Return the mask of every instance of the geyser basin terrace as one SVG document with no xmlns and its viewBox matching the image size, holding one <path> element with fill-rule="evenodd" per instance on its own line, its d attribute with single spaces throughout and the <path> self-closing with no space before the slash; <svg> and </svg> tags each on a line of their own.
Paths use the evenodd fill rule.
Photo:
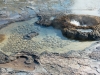
<svg viewBox="0 0 100 75">
<path fill-rule="evenodd" d="M 83 40 L 96 40 L 100 39 L 100 17 L 88 15 L 80 15 L 68 14 L 70 15 L 65 15 L 58 17 L 57 17 L 53 20 L 48 20 L 46 16 L 41 16 L 40 20 L 37 22 L 35 23 L 40 24 L 46 26 L 53 26 L 53 27 L 61 30 L 64 36 L 66 36 L 72 39 Z M 73 22 L 72 24 L 72 20 L 73 20 L 79 23 L 77 23 L 77 24 Z M 47 17 L 50 18 L 50 17 L 51 16 Z"/>
<path fill-rule="evenodd" d="M 85 0 L 87 1 L 81 0 L 2 0 L 1 2 L 0 0 L 1 11 L 6 12 L 9 14 L 3 13 L 0 14 L 0 28 L 1 26 L 0 32 L 2 39 L 1 37 L 0 48 L 0 75 L 100 75 L 100 42 L 92 41 L 82 41 L 69 39 L 63 36 L 61 31 L 62 31 L 67 28 L 68 30 L 68 27 L 64 27 L 64 23 L 68 22 L 69 30 L 73 26 L 75 30 L 83 33 L 94 32 L 93 28 L 84 28 L 84 29 L 81 27 L 85 27 L 94 25 L 99 25 L 97 21 L 93 18 L 92 23 L 87 21 L 87 20 L 81 20 L 80 22 L 79 18 L 76 19 L 72 17 L 71 19 L 63 19 L 64 15 L 65 17 L 67 16 L 62 14 L 82 14 L 96 15 L 100 16 L 100 12 L 99 14 L 98 11 L 100 7 L 100 0 Z M 49 27 L 45 27 L 35 24 L 34 23 L 38 20 L 37 15 L 38 14 L 46 14 L 48 15 L 42 17 L 41 22 L 41 24 L 47 26 L 51 26 Z M 74 21 L 73 25 L 70 25 L 71 21 L 73 21 L 74 19 Z M 90 47 L 89 47 L 93 42 L 97 42 Z M 52 14 L 58 14 L 58 17 Z M 74 26 L 78 24 L 78 26 L 74 27 Z M 59 29 L 54 29 L 53 27 L 57 28 Z M 77 28 L 75 27 L 80 27 L 79 26 L 82 28 Z M 93 9 L 93 8 L 97 8 L 98 9 Z M 91 20 L 91 16 L 90 18 L 89 20 Z"/>
</svg>

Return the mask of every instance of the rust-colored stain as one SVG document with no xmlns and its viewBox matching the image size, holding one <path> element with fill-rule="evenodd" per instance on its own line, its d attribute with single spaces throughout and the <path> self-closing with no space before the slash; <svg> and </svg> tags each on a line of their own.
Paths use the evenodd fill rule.
<svg viewBox="0 0 100 75">
<path fill-rule="evenodd" d="M 21 58 L 17 59 L 8 63 L 2 64 L 0 64 L 0 67 L 7 68 L 12 68 L 16 70 L 20 70 L 33 71 L 35 68 L 35 64 L 33 63 L 29 64 L 25 64 L 26 59 L 24 58 Z"/>
<path fill-rule="evenodd" d="M 5 39 L 5 35 L 4 34 L 0 34 L 0 43 L 4 41 Z"/>
</svg>

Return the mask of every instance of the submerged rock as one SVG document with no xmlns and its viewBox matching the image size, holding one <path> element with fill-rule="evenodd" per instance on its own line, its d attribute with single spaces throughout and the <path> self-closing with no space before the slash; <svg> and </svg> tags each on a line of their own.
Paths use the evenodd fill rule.
<svg viewBox="0 0 100 75">
<path fill-rule="evenodd" d="M 28 34 L 27 34 L 24 36 L 22 37 L 25 39 L 30 40 L 34 37 L 38 36 L 40 34 L 36 32 L 32 32 Z"/>
</svg>

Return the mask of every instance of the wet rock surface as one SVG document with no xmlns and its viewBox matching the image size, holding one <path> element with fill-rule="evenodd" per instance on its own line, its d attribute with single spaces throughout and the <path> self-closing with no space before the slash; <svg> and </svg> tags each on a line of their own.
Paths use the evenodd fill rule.
<svg viewBox="0 0 100 75">
<path fill-rule="evenodd" d="M 64 29 L 62 29 L 62 33 L 66 36 L 73 39 L 82 40 L 99 40 L 100 38 L 100 34 L 99 29 L 100 21 L 99 20 L 100 18 L 95 16 L 83 15 L 69 15 L 64 17 L 67 17 L 63 20 L 66 20 L 66 22 L 64 22 L 62 26 L 63 26 Z M 77 21 L 79 21 L 80 25 L 81 26 L 76 26 L 75 24 L 71 24 L 70 21 L 70 20 L 74 19 Z M 90 29 L 93 31 L 89 32 L 82 32 L 77 30 L 77 29 L 81 29 L 85 30 L 86 29 Z M 84 26 L 85 25 L 87 26 Z"/>
<path fill-rule="evenodd" d="M 8 56 L 5 54 L 1 52 L 0 53 L 0 64 L 4 64 L 8 62 L 10 62 L 10 60 L 9 56 Z"/>
<path fill-rule="evenodd" d="M 48 27 L 48 26 L 52 26 L 53 20 L 57 18 L 65 15 L 64 13 L 57 13 L 59 14 L 55 13 L 57 14 L 46 14 L 48 15 L 44 14 L 37 14 L 38 20 L 36 23 L 37 24 Z"/>
<path fill-rule="evenodd" d="M 45 26 L 50 26 L 52 22 L 52 20 L 50 20 L 50 17 L 52 16 L 44 15 L 36 15 L 40 18 L 39 19 L 36 23 L 37 24 Z"/>
<path fill-rule="evenodd" d="M 32 32 L 24 36 L 23 35 L 23 39 L 31 40 L 32 38 L 38 36 L 40 34 L 38 33 L 34 31 L 35 32 Z"/>
<path fill-rule="evenodd" d="M 0 8 L 0 29 L 1 29 L 12 23 L 15 23 L 15 22 L 26 21 L 26 20 L 32 19 L 33 17 L 36 17 L 36 14 L 34 10 L 26 7 L 22 7 L 22 10 L 21 7 L 18 8 L 16 8 L 16 10 L 18 10 L 18 11 L 15 11 L 15 10 L 9 8 L 9 7 L 2 7 Z M 9 4 L 8 4 L 9 5 Z M 13 6 L 12 7 L 13 7 Z M 14 8 L 15 9 L 15 8 Z M 27 12 L 28 11 L 28 12 Z"/>
</svg>

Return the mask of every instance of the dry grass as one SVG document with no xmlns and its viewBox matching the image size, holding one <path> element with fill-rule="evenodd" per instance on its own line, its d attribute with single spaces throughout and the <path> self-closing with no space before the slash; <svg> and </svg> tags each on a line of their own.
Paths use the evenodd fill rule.
<svg viewBox="0 0 100 75">
<path fill-rule="evenodd" d="M 0 34 L 0 43 L 4 41 L 5 39 L 5 35 L 4 34 Z"/>
</svg>

